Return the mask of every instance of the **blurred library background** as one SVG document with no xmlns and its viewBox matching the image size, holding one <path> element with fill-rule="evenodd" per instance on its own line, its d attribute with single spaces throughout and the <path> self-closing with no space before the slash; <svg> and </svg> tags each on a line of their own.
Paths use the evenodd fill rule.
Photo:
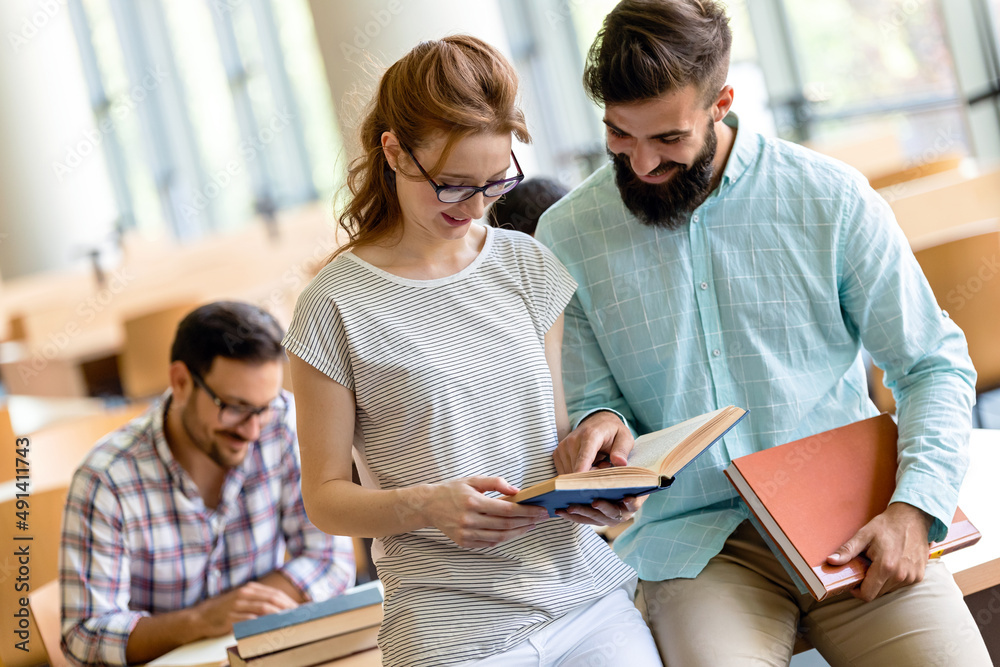
<svg viewBox="0 0 1000 667">
<path fill-rule="evenodd" d="M 252 299 L 287 322 L 296 296 L 338 241 L 333 218 L 351 155 L 356 124 L 382 68 L 421 40 L 466 31 L 497 45 L 515 64 L 521 76 L 521 94 L 534 144 L 517 148 L 526 175 L 550 177 L 571 188 L 606 160 L 601 111 L 585 97 L 580 83 L 584 57 L 612 0 L 142 0 L 16 0 L 0 5 L 0 27 L 7 43 L 0 64 L 0 320 L 2 389 L 6 394 L 141 398 L 164 386 L 163 363 L 148 362 L 179 314 L 190 305 L 221 297 Z M 730 80 L 742 126 L 807 145 L 852 164 L 889 200 L 916 253 L 961 238 L 975 238 L 957 276 L 944 271 L 941 301 L 975 338 L 983 324 L 969 314 L 995 312 L 996 266 L 976 255 L 1000 217 L 1000 0 L 732 0 L 728 3 L 734 35 Z M 999 383 L 1000 350 L 989 349 L 981 362 L 982 387 Z M 873 390 L 882 405 L 892 405 L 875 381 Z M 991 415 L 984 400 L 981 424 Z"/>
<path fill-rule="evenodd" d="M 71 471 L 96 439 L 137 413 L 167 386 L 167 351 L 179 318 L 196 305 L 222 298 L 257 302 L 287 324 L 297 296 L 341 240 L 334 223 L 357 123 L 382 69 L 422 40 L 469 32 L 500 47 L 520 71 L 522 104 L 535 143 L 515 149 L 526 176 L 546 176 L 572 188 L 606 160 L 601 111 L 584 96 L 581 79 L 585 54 L 613 0 L 6 0 L 0 6 L 0 205 L 0 428 L 7 442 L 29 432 L 45 465 L 36 467 L 34 511 L 51 512 L 56 527 Z M 1000 428 L 1000 347 L 996 321 L 1000 297 L 1000 0 L 729 0 L 734 40 L 730 78 L 742 127 L 810 146 L 855 166 L 890 203 L 943 308 L 964 328 L 979 375 L 976 426 Z M 55 577 L 58 533 L 38 539 L 37 583 Z M 873 400 L 886 411 L 894 409 L 877 368 L 871 367 Z M 822 664 L 813 652 L 797 656 L 795 665 Z"/>
</svg>

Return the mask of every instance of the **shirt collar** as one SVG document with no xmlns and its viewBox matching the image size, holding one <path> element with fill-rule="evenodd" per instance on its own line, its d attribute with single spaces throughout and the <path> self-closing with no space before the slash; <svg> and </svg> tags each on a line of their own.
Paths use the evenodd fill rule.
<svg viewBox="0 0 1000 667">
<path fill-rule="evenodd" d="M 168 388 L 160 397 L 153 411 L 152 433 L 155 451 L 169 475 L 173 485 L 180 490 L 189 498 L 201 497 L 197 487 L 191 478 L 175 458 L 166 438 L 165 431 L 165 422 L 167 413 L 171 406 L 173 397 L 172 390 Z"/>
<path fill-rule="evenodd" d="M 753 134 L 745 130 L 740 132 L 738 115 L 730 111 L 722 121 L 736 132 L 733 145 L 719 184 L 713 194 L 720 194 L 740 177 L 752 163 L 756 155 L 755 145 Z"/>
</svg>

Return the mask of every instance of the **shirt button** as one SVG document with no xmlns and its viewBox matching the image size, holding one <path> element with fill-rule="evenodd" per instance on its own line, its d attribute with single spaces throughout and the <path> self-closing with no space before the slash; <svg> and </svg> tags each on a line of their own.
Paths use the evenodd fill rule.
<svg viewBox="0 0 1000 667">
<path fill-rule="evenodd" d="M 693 222 L 698 222 L 699 220 L 699 216 L 698 214 L 694 214 L 691 219 L 692 219 Z"/>
<path fill-rule="evenodd" d="M 703 290 L 707 290 L 708 286 L 707 282 L 701 282 L 700 284 L 700 288 Z"/>
<path fill-rule="evenodd" d="M 719 357 L 721 354 L 721 350 L 719 349 L 714 349 L 712 353 L 714 355 L 712 356 Z"/>
</svg>

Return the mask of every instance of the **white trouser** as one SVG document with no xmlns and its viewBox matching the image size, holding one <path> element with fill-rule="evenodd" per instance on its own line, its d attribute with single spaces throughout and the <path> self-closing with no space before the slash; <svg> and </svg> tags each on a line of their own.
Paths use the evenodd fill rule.
<svg viewBox="0 0 1000 667">
<path fill-rule="evenodd" d="M 649 630 L 632 600 L 635 583 L 630 583 L 597 600 L 581 606 L 533 634 L 526 640 L 506 651 L 481 660 L 462 663 L 461 667 L 557 667 L 662 667 L 656 647 Z"/>
</svg>

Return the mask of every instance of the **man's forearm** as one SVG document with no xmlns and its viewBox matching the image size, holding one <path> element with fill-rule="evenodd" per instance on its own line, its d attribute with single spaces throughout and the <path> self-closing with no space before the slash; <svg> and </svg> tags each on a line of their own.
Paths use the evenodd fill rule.
<svg viewBox="0 0 1000 667">
<path fill-rule="evenodd" d="M 129 636 L 126 648 L 126 658 L 129 663 L 146 663 L 180 646 L 206 637 L 204 626 L 196 622 L 196 614 L 191 608 L 141 618 Z"/>
</svg>

